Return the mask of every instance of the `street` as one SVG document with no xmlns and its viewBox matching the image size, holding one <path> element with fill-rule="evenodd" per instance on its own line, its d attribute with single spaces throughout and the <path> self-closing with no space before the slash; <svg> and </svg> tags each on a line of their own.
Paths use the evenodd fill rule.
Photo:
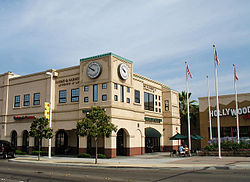
<svg viewBox="0 0 250 182">
<path fill-rule="evenodd" d="M 47 181 L 130 181 L 128 182 L 137 181 L 149 181 L 153 182 L 174 181 L 200 181 L 214 181 L 212 182 L 230 180 L 230 182 L 243 180 L 244 181 L 250 181 L 250 170 L 243 169 L 241 170 L 224 169 L 214 170 L 201 169 L 197 170 L 183 170 L 171 168 L 153 168 L 149 169 L 143 168 L 111 168 L 83 167 L 61 166 L 52 166 L 44 164 L 29 164 L 12 162 L 8 162 L 8 160 L 0 159 L 0 181 L 9 182 L 18 182 L 22 181 L 27 182 L 36 181 L 34 182 Z"/>
</svg>

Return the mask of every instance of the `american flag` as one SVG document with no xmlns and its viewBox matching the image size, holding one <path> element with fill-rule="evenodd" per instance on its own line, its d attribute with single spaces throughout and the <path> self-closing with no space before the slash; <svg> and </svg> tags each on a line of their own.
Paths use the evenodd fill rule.
<svg viewBox="0 0 250 182">
<path fill-rule="evenodd" d="M 233 65 L 234 67 L 234 79 L 237 80 L 238 80 L 238 74 L 237 76 L 235 65 Z"/>
<path fill-rule="evenodd" d="M 219 67 L 220 63 L 220 62 L 218 58 L 216 48 L 215 48 L 214 55 L 214 59 Z M 215 45 L 213 46 L 215 47 Z"/>
<path fill-rule="evenodd" d="M 192 79 L 192 75 L 188 67 L 188 64 L 187 67 L 187 72 L 190 78 Z"/>
</svg>

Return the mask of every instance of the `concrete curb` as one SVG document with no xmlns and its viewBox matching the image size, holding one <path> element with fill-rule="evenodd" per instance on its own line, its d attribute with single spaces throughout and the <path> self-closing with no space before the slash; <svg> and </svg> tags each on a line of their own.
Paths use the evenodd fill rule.
<svg viewBox="0 0 250 182">
<path fill-rule="evenodd" d="M 250 169 L 250 165 L 226 165 L 206 164 L 175 164 L 171 163 L 165 164 L 152 164 L 132 163 L 106 163 L 92 164 L 81 162 L 79 162 L 74 164 L 73 162 L 67 163 L 67 161 L 62 161 L 56 160 L 50 161 L 44 160 L 38 161 L 34 161 L 34 159 L 29 159 L 25 160 L 19 159 L 21 160 L 15 159 L 10 159 L 7 161 L 12 162 L 30 164 L 48 165 L 51 166 L 65 166 L 76 167 L 97 168 L 128 168 L 149 169 L 160 169 L 181 170 L 220 170 L 241 169 Z"/>
</svg>

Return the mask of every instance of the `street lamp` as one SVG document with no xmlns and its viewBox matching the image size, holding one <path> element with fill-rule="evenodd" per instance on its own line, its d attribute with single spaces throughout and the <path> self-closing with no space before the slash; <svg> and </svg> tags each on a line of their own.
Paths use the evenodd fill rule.
<svg viewBox="0 0 250 182">
<path fill-rule="evenodd" d="M 50 112 L 49 123 L 49 127 L 52 128 L 52 86 L 53 76 L 53 72 L 46 72 L 46 75 L 50 76 L 51 80 L 50 78 Z M 48 154 L 48 157 L 51 158 L 51 138 L 49 138 Z"/>
</svg>

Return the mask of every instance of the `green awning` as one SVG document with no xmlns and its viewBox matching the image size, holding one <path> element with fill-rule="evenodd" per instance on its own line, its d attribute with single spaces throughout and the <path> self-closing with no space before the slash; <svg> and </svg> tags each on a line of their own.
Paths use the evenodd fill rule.
<svg viewBox="0 0 250 182">
<path fill-rule="evenodd" d="M 153 128 L 145 128 L 145 137 L 161 137 L 161 136 L 160 132 L 159 132 Z"/>
</svg>

